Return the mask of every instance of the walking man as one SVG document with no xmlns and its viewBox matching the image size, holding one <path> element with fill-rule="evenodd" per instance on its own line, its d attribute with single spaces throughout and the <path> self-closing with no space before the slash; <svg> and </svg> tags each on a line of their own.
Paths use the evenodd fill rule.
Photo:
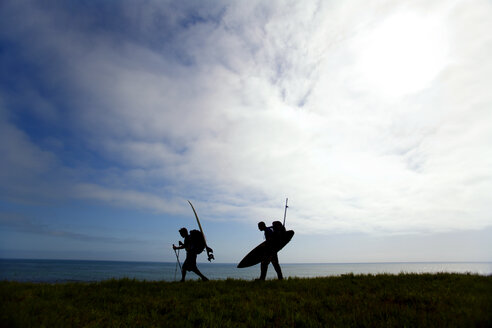
<svg viewBox="0 0 492 328">
<path fill-rule="evenodd" d="M 181 228 L 179 231 L 180 235 L 184 238 L 184 243 L 180 242 L 180 246 L 176 246 L 173 244 L 173 250 L 180 249 L 186 249 L 186 258 L 182 266 L 182 277 L 181 282 L 185 281 L 187 271 L 193 272 L 199 276 L 203 281 L 208 281 L 208 278 L 206 277 L 198 270 L 196 262 L 198 253 L 199 253 L 204 249 L 202 248 L 201 250 L 197 249 L 197 245 L 201 243 L 198 241 L 194 241 L 186 228 Z"/>
<path fill-rule="evenodd" d="M 277 274 L 279 280 L 283 279 L 281 268 L 279 264 L 277 252 L 274 249 L 278 241 L 277 240 L 278 236 L 274 231 L 273 227 L 267 227 L 265 223 L 262 221 L 258 223 L 258 227 L 260 231 L 264 231 L 264 235 L 267 242 L 271 243 L 271 252 L 261 263 L 261 274 L 259 280 L 265 280 L 268 268 L 268 266 L 271 262 Z"/>
</svg>

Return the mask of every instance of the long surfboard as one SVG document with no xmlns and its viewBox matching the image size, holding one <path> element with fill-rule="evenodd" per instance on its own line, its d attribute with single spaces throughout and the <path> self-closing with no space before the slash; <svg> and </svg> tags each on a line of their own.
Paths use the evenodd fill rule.
<svg viewBox="0 0 492 328">
<path fill-rule="evenodd" d="M 274 244 L 270 241 L 265 241 L 260 244 L 247 254 L 241 261 L 237 266 L 237 268 L 242 268 L 249 267 L 255 265 L 259 263 L 265 259 L 273 253 L 280 251 L 285 245 L 289 243 L 292 238 L 294 234 L 294 230 L 289 230 L 283 233 L 278 243 Z"/>
<path fill-rule="evenodd" d="M 213 259 L 214 259 L 213 251 L 209 251 L 210 248 L 208 246 L 206 240 L 205 235 L 202 228 L 199 218 L 195 209 L 192 203 L 188 200 L 188 202 L 190 205 L 193 211 L 198 224 L 200 230 L 203 236 L 205 243 L 207 254 L 209 262 Z"/>
</svg>

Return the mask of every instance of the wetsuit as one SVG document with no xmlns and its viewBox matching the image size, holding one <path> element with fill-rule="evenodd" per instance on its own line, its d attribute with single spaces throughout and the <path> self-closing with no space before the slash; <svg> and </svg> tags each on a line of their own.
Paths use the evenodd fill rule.
<svg viewBox="0 0 492 328">
<path fill-rule="evenodd" d="M 283 279 L 282 271 L 279 264 L 277 252 L 272 250 L 271 255 L 261 262 L 261 271 L 260 280 L 265 280 L 269 264 L 272 263 L 275 270 L 279 279 Z M 274 246 L 276 242 L 277 244 L 276 236 L 273 230 L 273 227 L 267 227 L 264 231 L 265 239 Z"/>
<path fill-rule="evenodd" d="M 196 263 L 197 257 L 198 254 L 192 249 L 191 236 L 189 235 L 184 238 L 184 243 L 183 245 L 186 251 L 186 258 L 183 264 L 182 269 L 188 271 L 193 271 L 198 270 Z"/>
</svg>

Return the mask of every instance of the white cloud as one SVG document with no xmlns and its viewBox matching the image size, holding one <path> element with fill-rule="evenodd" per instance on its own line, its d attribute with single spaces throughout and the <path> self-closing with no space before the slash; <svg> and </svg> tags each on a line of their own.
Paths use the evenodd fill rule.
<svg viewBox="0 0 492 328">
<path fill-rule="evenodd" d="M 230 4 L 219 19 L 201 23 L 186 29 L 163 30 L 172 40 L 177 57 L 170 56 L 169 50 L 130 40 L 115 43 L 107 33 L 100 36 L 84 31 L 63 30 L 41 18 L 39 39 L 33 47 L 43 53 L 53 53 L 63 58 L 61 75 L 67 78 L 76 95 L 70 124 L 91 150 L 120 167 L 98 186 L 93 181 L 83 185 L 82 196 L 173 213 L 180 212 L 181 205 L 175 204 L 187 198 L 200 199 L 207 214 L 257 220 L 258 216 L 279 216 L 278 207 L 286 195 L 291 199 L 291 223 L 300 232 L 333 230 L 341 231 L 389 232 L 442 231 L 467 228 L 479 229 L 492 224 L 490 206 L 484 197 L 492 193 L 491 158 L 491 66 L 488 57 L 492 50 L 491 40 L 485 31 L 490 30 L 491 5 L 485 1 L 473 3 L 457 1 L 452 8 L 443 2 L 425 9 L 439 15 L 450 45 L 445 58 L 425 80 L 411 85 L 410 92 L 397 92 L 386 98 L 386 90 L 377 89 L 389 84 L 367 83 L 361 86 L 357 61 L 366 49 L 357 47 L 368 36 L 369 48 L 377 45 L 370 38 L 393 15 L 408 9 L 418 16 L 422 4 L 394 5 L 389 2 L 370 4 L 366 2 L 281 4 Z M 140 21 L 142 28 L 155 31 L 151 17 Z M 49 16 L 48 12 L 37 12 L 36 17 Z M 156 190 L 167 192 L 165 196 L 156 196 Z M 387 72 L 385 83 L 395 76 Z M 411 29 L 404 29 L 408 37 L 413 35 Z M 369 66 L 371 76 L 379 72 Z M 165 9 L 155 8 L 150 16 Z M 234 211 L 250 207 L 239 215 Z M 447 7 L 446 16 L 438 11 Z M 424 32 L 417 29 L 419 40 Z"/>
<path fill-rule="evenodd" d="M 159 196 L 147 193 L 130 190 L 122 190 L 105 188 L 97 185 L 89 184 L 80 184 L 75 187 L 78 197 L 111 203 L 120 206 L 127 206 L 139 208 L 143 208 L 155 210 L 161 212 L 176 214 L 183 214 L 185 206 L 179 203 L 184 203 L 183 200 L 176 201 L 171 201 Z"/>
</svg>

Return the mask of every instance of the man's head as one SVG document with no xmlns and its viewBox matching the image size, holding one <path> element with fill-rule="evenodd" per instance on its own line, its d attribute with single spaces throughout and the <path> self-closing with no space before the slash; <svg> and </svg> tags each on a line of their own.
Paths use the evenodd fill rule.
<svg viewBox="0 0 492 328">
<path fill-rule="evenodd" d="M 182 227 L 179 231 L 180 235 L 184 238 L 184 237 L 188 236 L 188 231 L 187 229 L 183 227 L 183 229 Z"/>
<path fill-rule="evenodd" d="M 258 223 L 258 228 L 260 231 L 264 231 L 266 228 L 266 224 L 262 221 Z"/>
</svg>

